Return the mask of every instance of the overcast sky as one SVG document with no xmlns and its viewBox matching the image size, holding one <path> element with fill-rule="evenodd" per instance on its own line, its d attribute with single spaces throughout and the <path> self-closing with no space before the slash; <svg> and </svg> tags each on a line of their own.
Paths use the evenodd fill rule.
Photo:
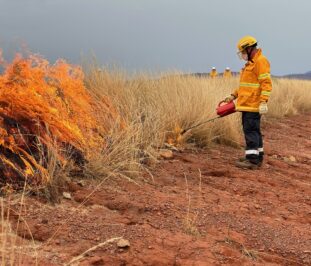
<svg viewBox="0 0 311 266">
<path fill-rule="evenodd" d="M 24 44 L 35 53 L 39 53 L 53 62 L 60 57 L 67 59 L 73 63 L 80 63 L 81 55 L 94 52 L 101 64 L 116 64 L 130 71 L 156 71 L 179 70 L 186 72 L 208 72 L 213 65 L 221 71 L 228 66 L 238 71 L 244 63 L 236 57 L 236 43 L 239 38 L 249 34 L 256 37 L 265 54 L 270 61 L 273 74 L 303 73 L 311 70 L 311 35 L 310 31 L 311 21 L 311 0 L 263 0 L 259 1 L 237 0 L 82 0 L 0 0 L 0 45 L 3 49 L 6 57 L 9 57 Z"/>
</svg>

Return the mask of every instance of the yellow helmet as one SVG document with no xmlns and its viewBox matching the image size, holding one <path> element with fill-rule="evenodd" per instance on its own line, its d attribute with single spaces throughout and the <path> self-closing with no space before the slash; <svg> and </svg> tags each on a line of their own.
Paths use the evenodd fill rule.
<svg viewBox="0 0 311 266">
<path fill-rule="evenodd" d="M 246 48 L 254 45 L 257 44 L 257 40 L 254 37 L 250 36 L 246 36 L 239 40 L 239 41 L 237 45 L 237 47 L 239 51 L 239 52 L 243 52 Z"/>
</svg>

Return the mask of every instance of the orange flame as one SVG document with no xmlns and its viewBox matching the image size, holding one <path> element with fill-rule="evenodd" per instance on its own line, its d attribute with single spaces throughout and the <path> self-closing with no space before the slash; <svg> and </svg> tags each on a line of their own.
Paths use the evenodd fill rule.
<svg viewBox="0 0 311 266">
<path fill-rule="evenodd" d="M 182 132 L 182 128 L 178 125 L 176 124 L 173 130 L 168 133 L 166 137 L 166 141 L 169 145 L 179 147 L 177 146 L 181 146 L 184 140 L 184 138 L 181 133 Z"/>
<path fill-rule="evenodd" d="M 6 67 L 4 72 L 0 77 L 0 171 L 2 184 L 9 182 L 17 183 L 26 179 L 33 183 L 47 182 L 49 177 L 47 172 L 46 165 L 38 163 L 39 154 L 42 150 L 42 144 L 45 150 L 56 142 L 58 146 L 64 149 L 72 148 L 75 153 L 74 157 L 78 163 L 85 159 L 85 152 L 90 150 L 95 151 L 103 148 L 105 143 L 104 137 L 106 133 L 118 119 L 118 114 L 112 106 L 108 98 L 104 98 L 100 101 L 94 99 L 84 85 L 84 76 L 81 67 L 71 65 L 62 60 L 58 60 L 54 65 L 50 65 L 48 61 L 40 57 L 31 55 L 27 59 L 18 54 L 13 62 Z M 0 62 L 2 57 L 0 52 Z"/>
</svg>

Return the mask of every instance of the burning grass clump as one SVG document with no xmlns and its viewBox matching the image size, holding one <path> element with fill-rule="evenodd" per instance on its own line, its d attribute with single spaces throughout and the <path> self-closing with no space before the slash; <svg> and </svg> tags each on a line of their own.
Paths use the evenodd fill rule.
<svg viewBox="0 0 311 266">
<path fill-rule="evenodd" d="M 105 137 L 108 131 L 118 123 L 119 127 L 124 127 L 120 118 L 107 97 L 97 98 L 84 87 L 84 75 L 80 67 L 71 65 L 60 59 L 53 66 L 46 60 L 38 56 L 30 56 L 25 58 L 18 54 L 11 64 L 5 63 L 5 70 L 0 76 L 0 187 L 4 186 L 8 183 L 12 183 L 16 187 L 23 186 L 25 181 L 30 185 L 43 185 L 51 182 L 51 176 L 56 168 L 68 164 L 68 160 L 73 161 L 76 166 L 82 167 L 91 154 L 100 153 L 107 145 Z M 52 170 L 48 154 L 52 150 L 56 149 L 53 164 Z"/>
</svg>

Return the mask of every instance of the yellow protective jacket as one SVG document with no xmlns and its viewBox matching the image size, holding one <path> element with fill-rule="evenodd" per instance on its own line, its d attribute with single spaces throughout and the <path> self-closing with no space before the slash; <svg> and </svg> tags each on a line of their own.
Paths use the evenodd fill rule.
<svg viewBox="0 0 311 266">
<path fill-rule="evenodd" d="M 225 72 L 224 70 L 223 77 L 226 78 L 231 78 L 232 76 L 232 74 L 230 70 L 226 70 Z"/>
<path fill-rule="evenodd" d="M 237 98 L 236 110 L 239 111 L 255 112 L 259 112 L 259 106 L 261 102 L 267 102 L 271 93 L 272 87 L 272 83 L 270 73 L 270 64 L 266 57 L 262 55 L 261 49 L 259 49 L 252 60 L 247 62 L 242 70 L 239 87 L 232 95 Z"/>
<path fill-rule="evenodd" d="M 209 75 L 210 75 L 211 78 L 214 78 L 218 76 L 218 72 L 215 70 L 216 71 L 212 70 Z"/>
</svg>

